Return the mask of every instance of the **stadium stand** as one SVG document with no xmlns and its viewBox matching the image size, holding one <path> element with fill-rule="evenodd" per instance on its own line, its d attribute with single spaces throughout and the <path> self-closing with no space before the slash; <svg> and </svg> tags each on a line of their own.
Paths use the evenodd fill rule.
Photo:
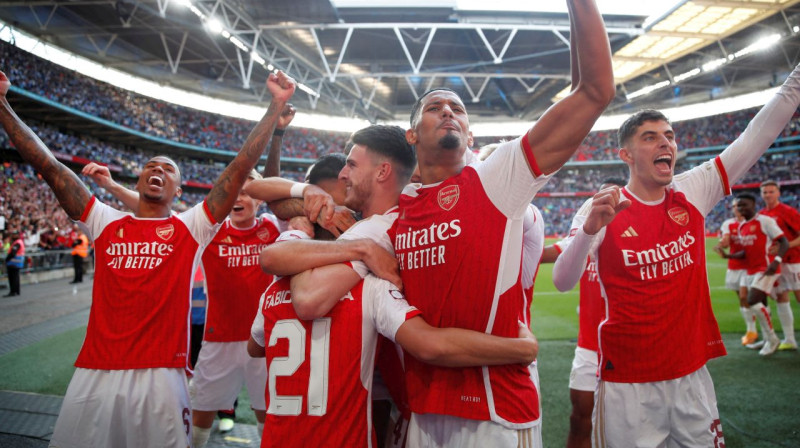
<svg viewBox="0 0 800 448">
<path fill-rule="evenodd" d="M 182 168 L 185 195 L 174 205 L 178 211 L 200 200 L 204 192 L 224 168 L 223 158 L 215 150 L 235 152 L 245 139 L 252 125 L 249 121 L 211 114 L 158 101 L 88 78 L 0 41 L 0 64 L 17 87 L 32 95 L 111 122 L 116 125 L 173 142 L 172 156 Z M 577 209 L 604 179 L 612 177 L 627 178 L 627 169 L 617 158 L 616 132 L 599 130 L 589 135 L 573 158 L 542 191 L 536 202 L 545 217 L 547 235 L 560 236 L 568 230 L 571 217 Z M 106 164 L 123 184 L 135 180 L 140 166 L 157 153 L 143 144 L 128 145 L 110 141 L 101 135 L 92 135 L 91 130 L 81 133 L 44 121 L 44 117 L 30 116 L 25 118 L 59 158 L 77 169 L 90 161 Z M 37 216 L 46 216 L 53 227 L 67 228 L 70 223 L 45 185 L 31 181 L 35 175 L 29 167 L 8 161 L 16 159 L 4 133 L 0 138 L 0 160 L 6 161 L 4 167 L 2 214 L 6 217 L 6 229 L 20 228 L 29 232 L 42 232 Z M 681 172 L 716 155 L 740 134 L 758 109 L 754 108 L 741 111 L 674 123 L 681 158 L 675 172 Z M 800 120 L 796 114 L 775 144 L 736 188 L 757 188 L 759 182 L 767 178 L 778 180 L 783 186 L 783 201 L 795 207 L 800 206 L 800 161 L 796 156 L 800 148 Z M 306 169 L 317 157 L 332 152 L 342 152 L 348 134 L 293 127 L 284 136 L 283 157 L 297 159 L 295 164 L 284 165 L 283 175 L 300 181 Z M 723 220 L 730 216 L 729 204 L 722 202 L 707 217 L 707 231 L 714 234 Z M 504 139 L 511 139 L 517 136 L 476 138 L 475 148 Z M 22 207 L 17 199 L 29 188 L 37 192 L 31 196 L 35 202 Z M 101 189 L 94 189 L 101 199 L 118 208 L 124 207 Z M 181 144 L 197 146 L 200 152 L 183 151 Z"/>
</svg>

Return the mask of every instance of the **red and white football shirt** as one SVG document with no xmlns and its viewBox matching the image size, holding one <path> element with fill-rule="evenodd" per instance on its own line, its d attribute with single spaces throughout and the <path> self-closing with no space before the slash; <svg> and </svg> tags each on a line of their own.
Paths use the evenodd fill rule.
<svg viewBox="0 0 800 448">
<path fill-rule="evenodd" d="M 219 227 L 214 221 L 204 201 L 183 213 L 165 218 L 145 219 L 115 210 L 92 197 L 80 219 L 95 244 L 96 269 L 91 310 L 86 337 L 75 365 L 82 368 L 115 370 L 165 367 L 174 368 L 187 368 L 189 314 L 191 302 L 192 275 L 200 259 L 200 249 L 210 242 Z"/>
<path fill-rule="evenodd" d="M 751 219 L 741 223 L 739 227 L 739 241 L 745 253 L 745 258 L 747 274 L 752 275 L 766 271 L 770 261 L 775 257 L 768 254 L 768 250 L 773 241 L 779 237 L 784 236 L 776 221 L 768 216 L 758 214 Z M 776 273 L 780 273 L 780 265 L 776 271 Z"/>
<path fill-rule="evenodd" d="M 729 253 L 733 254 L 744 250 L 739 241 L 739 233 L 740 221 L 738 221 L 734 218 L 729 218 L 722 223 L 721 230 L 722 236 L 729 235 Z M 728 270 L 741 270 L 747 268 L 747 263 L 745 259 L 729 258 L 728 261 Z"/>
<path fill-rule="evenodd" d="M 580 279 L 579 300 L 579 316 L 578 347 L 593 351 L 599 351 L 598 338 L 598 326 L 605 318 L 605 304 L 600 287 L 597 271 L 597 263 L 591 254 L 588 258 L 583 274 Z M 554 245 L 560 254 L 569 246 L 578 230 L 583 224 L 591 203 L 591 199 L 583 204 L 572 221 L 569 235 Z"/>
<path fill-rule="evenodd" d="M 800 236 L 800 212 L 788 205 L 781 203 L 771 209 L 763 209 L 758 213 L 774 218 L 786 238 L 791 241 Z M 791 264 L 800 263 L 800 246 L 788 249 L 783 258 L 783 263 Z"/>
<path fill-rule="evenodd" d="M 525 316 L 524 323 L 530 325 L 530 310 L 533 298 L 534 286 L 544 248 L 544 219 L 539 209 L 535 205 L 530 204 L 524 218 L 523 225 L 522 282 L 523 289 L 528 303 L 525 307 L 524 312 Z"/>
<path fill-rule="evenodd" d="M 253 324 L 252 335 L 255 341 L 265 347 L 268 378 L 266 397 L 267 411 L 261 447 L 284 447 L 289 440 L 293 445 L 342 447 L 375 446 L 371 417 L 371 392 L 378 332 L 393 341 L 398 328 L 408 319 L 420 313 L 406 302 L 401 293 L 390 283 L 370 275 L 360 282 L 325 316 L 309 322 L 298 319 L 291 302 L 290 277 L 277 278 L 262 296 L 260 312 Z"/>
<path fill-rule="evenodd" d="M 400 212 L 394 234 L 395 247 L 408 301 L 422 311 L 428 323 L 438 327 L 460 327 L 505 337 L 517 337 L 519 320 L 523 320 L 527 303 L 521 281 L 523 217 L 533 196 L 550 177 L 532 174 L 529 166 L 539 173 L 527 141 L 524 137 L 500 145 L 484 162 L 467 166 L 459 174 L 440 183 L 426 186 L 408 185 L 400 198 Z M 479 420 L 492 420 L 511 428 L 531 427 L 539 417 L 538 394 L 527 366 L 515 365 L 453 369 L 431 366 L 406 355 L 406 376 L 411 410 L 416 413 L 434 413 Z"/>
<path fill-rule="evenodd" d="M 237 229 L 228 218 L 223 223 L 219 231 L 203 253 L 202 260 L 206 275 L 206 282 L 208 298 L 204 340 L 214 342 L 226 342 L 245 341 L 249 339 L 249 327 L 241 322 L 249 322 L 258 310 L 258 301 L 260 296 L 272 280 L 272 276 L 263 272 L 260 266 L 259 259 L 261 251 L 276 240 L 279 234 L 277 218 L 272 215 L 263 215 L 257 218 L 253 227 L 246 229 Z"/>
</svg>

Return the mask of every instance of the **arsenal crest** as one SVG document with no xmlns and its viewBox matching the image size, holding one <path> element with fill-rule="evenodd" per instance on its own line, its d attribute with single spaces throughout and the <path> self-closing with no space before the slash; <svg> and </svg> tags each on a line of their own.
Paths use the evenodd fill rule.
<svg viewBox="0 0 800 448">
<path fill-rule="evenodd" d="M 166 241 L 168 241 L 173 235 L 175 230 L 173 224 L 168 224 L 157 227 L 155 230 L 157 236 Z"/>
<path fill-rule="evenodd" d="M 438 202 L 440 206 L 443 210 L 449 211 L 455 206 L 458 201 L 460 193 L 459 186 L 457 185 L 451 185 L 441 189 L 438 193 Z"/>
<path fill-rule="evenodd" d="M 256 234 L 259 239 L 263 241 L 267 241 L 269 239 L 270 235 L 269 229 L 265 228 L 261 228 Z"/>
<path fill-rule="evenodd" d="M 675 207 L 668 210 L 668 214 L 671 219 L 678 224 L 682 226 L 686 226 L 689 222 L 689 214 L 687 210 L 681 207 Z"/>
</svg>

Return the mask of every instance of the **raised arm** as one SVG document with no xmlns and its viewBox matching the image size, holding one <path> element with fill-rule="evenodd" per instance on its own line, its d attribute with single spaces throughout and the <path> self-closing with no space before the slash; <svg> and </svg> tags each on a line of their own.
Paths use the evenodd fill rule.
<svg viewBox="0 0 800 448">
<path fill-rule="evenodd" d="M 267 81 L 267 87 L 272 95 L 272 100 L 265 115 L 251 132 L 241 149 L 217 180 L 206 198 L 206 202 L 211 214 L 217 222 L 223 221 L 229 213 L 236 199 L 250 172 L 256 165 L 267 144 L 270 139 L 277 124 L 281 113 L 294 92 L 296 85 L 292 78 L 280 71 L 276 74 L 271 73 Z"/>
<path fill-rule="evenodd" d="M 286 104 L 280 115 L 276 128 L 272 135 L 271 141 L 263 173 L 263 177 L 276 177 L 280 176 L 280 151 L 282 146 L 283 138 L 286 129 L 294 118 L 296 111 L 292 104 Z"/>
<path fill-rule="evenodd" d="M 0 71 L 0 122 L 22 158 L 41 174 L 55 194 L 61 206 L 72 220 L 78 220 L 85 209 L 91 197 L 89 190 L 76 174 L 57 160 L 46 146 L 25 123 L 23 123 L 13 110 L 7 100 L 7 93 L 10 87 L 10 82 L 4 73 Z"/>
<path fill-rule="evenodd" d="M 520 324 L 520 333 L 518 338 L 505 338 L 474 331 L 457 328 L 437 328 L 426 323 L 422 317 L 418 316 L 408 320 L 400 326 L 394 340 L 413 356 L 426 363 L 448 367 L 459 367 L 513 364 L 529 364 L 535 360 L 538 353 L 538 342 L 535 337 L 524 324 Z"/>
<path fill-rule="evenodd" d="M 535 159 L 541 171 L 545 174 L 553 173 L 563 166 L 570 158 L 589 132 L 596 121 L 614 98 L 616 93 L 612 68 L 610 47 L 602 18 L 594 0 L 568 0 L 572 33 L 571 60 L 577 63 L 577 68 L 573 65 L 573 87 L 569 95 L 549 108 L 533 127 L 526 134 Z"/>
<path fill-rule="evenodd" d="M 131 190 L 117 183 L 112 177 L 108 167 L 100 165 L 94 162 L 91 162 L 83 167 L 81 174 L 90 177 L 99 186 L 103 188 L 127 207 L 135 213 L 138 211 L 139 201 L 139 192 Z"/>
<path fill-rule="evenodd" d="M 596 238 L 602 238 L 601 231 L 613 220 L 617 213 L 630 206 L 631 202 L 623 197 L 618 186 L 613 186 L 601 190 L 589 201 L 584 204 L 573 219 L 570 233 L 575 229 L 575 234 L 566 240 L 566 247 L 556 260 L 553 269 L 553 283 L 559 291 L 567 291 L 575 287 L 583 274 L 593 244 Z"/>
</svg>

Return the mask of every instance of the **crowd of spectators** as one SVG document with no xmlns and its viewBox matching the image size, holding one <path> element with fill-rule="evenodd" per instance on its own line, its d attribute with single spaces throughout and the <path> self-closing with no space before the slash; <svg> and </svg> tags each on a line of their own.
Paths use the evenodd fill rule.
<svg viewBox="0 0 800 448">
<path fill-rule="evenodd" d="M 16 86 L 41 96 L 132 129 L 158 137 L 208 148 L 237 151 L 254 123 L 181 107 L 136 94 L 83 76 L 0 41 L 0 64 Z M 0 215 L 4 216 L 6 229 L 20 229 L 29 234 L 45 235 L 44 240 L 52 240 L 46 230 L 69 227 L 69 222 L 50 191 L 27 166 L 6 162 L 0 200 Z M 569 193 L 594 191 L 603 180 L 610 178 L 628 178 L 625 165 L 597 166 L 579 165 L 564 167 L 542 190 L 544 194 L 535 200 L 545 216 L 547 234 L 562 235 L 567 232 L 572 216 L 587 197 L 564 197 Z M 145 149 L 113 143 L 88 135 L 78 135 L 49 124 L 25 118 L 33 129 L 62 159 L 74 156 L 122 168 L 114 174 L 122 181 L 134 182 L 142 165 L 156 153 Z M 674 123 L 680 149 L 715 147 L 728 144 L 742 132 L 758 109 L 748 110 Z M 283 156 L 312 160 L 327 153 L 342 151 L 348 136 L 344 134 L 301 128 L 291 128 L 284 136 Z M 765 156 L 747 174 L 741 183 L 757 183 L 767 178 L 783 181 L 796 179 L 800 166 L 796 151 Z M 577 162 L 617 160 L 616 132 L 598 131 L 588 135 L 572 160 Z M 205 185 L 212 184 L 224 168 L 226 162 L 195 157 L 174 157 L 181 168 L 184 182 Z M 730 203 L 720 203 L 707 218 L 707 231 L 716 232 L 721 222 L 730 215 Z M 183 196 L 175 203 L 176 210 L 182 210 L 200 201 L 205 193 L 200 189 L 185 188 Z M 125 207 L 104 191 L 85 179 L 100 199 L 120 209 Z M 797 115 L 783 131 L 782 137 L 800 136 L 800 120 Z M 784 191 L 784 201 L 796 207 L 800 205 L 796 186 Z M 282 175 L 297 180 L 303 180 L 304 171 L 298 168 L 284 169 Z M 475 148 L 498 141 L 498 137 L 476 139 Z M 0 150 L 11 147 L 4 133 L 0 137 Z M 675 171 L 680 172 L 694 165 L 682 160 Z"/>
<path fill-rule="evenodd" d="M 135 130 L 166 139 L 207 148 L 234 151 L 238 151 L 254 125 L 251 121 L 221 116 L 171 104 L 138 94 L 86 77 L 0 41 L 0 65 L 15 86 L 56 102 Z M 312 159 L 331 152 L 341 152 L 348 137 L 347 133 L 322 131 L 302 128 L 291 128 L 284 136 L 285 156 Z"/>
</svg>

